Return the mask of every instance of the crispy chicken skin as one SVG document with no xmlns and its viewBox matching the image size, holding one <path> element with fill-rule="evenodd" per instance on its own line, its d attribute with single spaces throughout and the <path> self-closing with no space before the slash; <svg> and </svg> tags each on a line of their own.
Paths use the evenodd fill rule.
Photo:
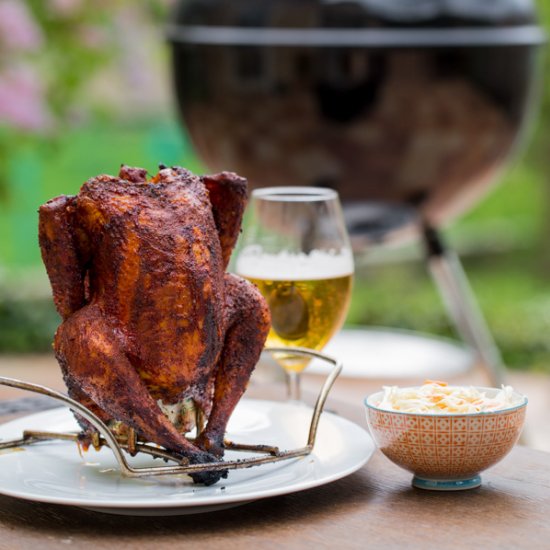
<svg viewBox="0 0 550 550">
<path fill-rule="evenodd" d="M 49 201 L 39 209 L 39 241 L 57 309 L 63 320 L 56 334 L 54 346 L 70 395 L 90 408 L 106 422 L 133 428 L 142 439 L 162 446 L 196 463 L 212 462 L 223 455 L 223 439 L 229 417 L 244 392 L 265 341 L 270 323 L 268 307 L 257 289 L 248 282 L 225 271 L 239 232 L 246 199 L 246 180 L 230 173 L 199 177 L 180 167 L 164 168 L 149 181 L 144 169 L 123 166 L 118 177 L 103 175 L 87 180 L 77 196 L 60 196 Z M 191 403 L 201 431 L 193 444 L 182 435 L 191 428 L 185 414 Z M 215 483 L 223 473 L 208 472 L 194 475 L 195 482 Z"/>
</svg>

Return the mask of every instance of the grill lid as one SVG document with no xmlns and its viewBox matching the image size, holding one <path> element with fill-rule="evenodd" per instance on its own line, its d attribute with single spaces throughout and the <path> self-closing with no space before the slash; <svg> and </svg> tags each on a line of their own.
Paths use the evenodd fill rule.
<svg viewBox="0 0 550 550">
<path fill-rule="evenodd" d="M 530 45 L 545 42 L 545 35 L 537 25 L 533 0 L 493 0 L 489 2 L 478 0 L 231 0 L 181 0 L 176 6 L 167 33 L 169 40 L 176 43 L 234 45 L 313 46 L 347 47 L 354 46 L 379 47 L 423 46 Z"/>
</svg>

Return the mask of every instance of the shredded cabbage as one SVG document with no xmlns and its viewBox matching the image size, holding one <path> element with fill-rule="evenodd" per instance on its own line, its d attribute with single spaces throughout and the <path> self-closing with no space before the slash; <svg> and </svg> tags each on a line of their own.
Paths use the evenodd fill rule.
<svg viewBox="0 0 550 550">
<path fill-rule="evenodd" d="M 488 397 L 486 393 L 473 387 L 450 386 L 443 382 L 427 380 L 421 387 L 400 388 L 396 386 L 383 386 L 384 394 L 382 399 L 377 406 L 384 410 L 414 413 L 457 414 L 495 411 L 504 409 L 518 404 L 522 401 L 515 395 L 512 386 L 504 386 L 492 397 Z"/>
</svg>

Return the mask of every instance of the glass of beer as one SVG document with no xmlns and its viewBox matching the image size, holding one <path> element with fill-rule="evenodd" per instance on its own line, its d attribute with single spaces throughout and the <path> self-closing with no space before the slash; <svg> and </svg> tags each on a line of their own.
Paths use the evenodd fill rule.
<svg viewBox="0 0 550 550">
<path fill-rule="evenodd" d="M 240 249 L 236 259 L 236 272 L 256 285 L 268 302 L 272 318 L 272 326 L 267 341 L 268 346 L 295 346 L 321 350 L 344 322 L 350 299 L 354 266 L 352 253 L 337 192 L 331 189 L 308 187 L 272 187 L 253 191 Z M 274 357 L 286 373 L 289 400 L 300 401 L 300 375 L 310 360 L 298 355 L 277 353 Z"/>
</svg>

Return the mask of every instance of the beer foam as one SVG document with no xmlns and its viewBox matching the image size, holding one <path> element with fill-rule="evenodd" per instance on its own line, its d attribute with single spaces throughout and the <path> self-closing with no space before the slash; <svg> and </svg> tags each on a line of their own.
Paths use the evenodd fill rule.
<svg viewBox="0 0 550 550">
<path fill-rule="evenodd" d="M 240 253 L 236 262 L 236 273 L 247 278 L 277 281 L 290 280 L 294 281 L 303 280 L 317 280 L 341 277 L 353 274 L 354 269 L 353 256 L 350 250 L 331 251 L 313 250 L 308 254 L 302 253 L 292 253 L 285 251 L 275 254 L 264 253 L 260 246 L 255 245 L 244 248 Z"/>
</svg>

